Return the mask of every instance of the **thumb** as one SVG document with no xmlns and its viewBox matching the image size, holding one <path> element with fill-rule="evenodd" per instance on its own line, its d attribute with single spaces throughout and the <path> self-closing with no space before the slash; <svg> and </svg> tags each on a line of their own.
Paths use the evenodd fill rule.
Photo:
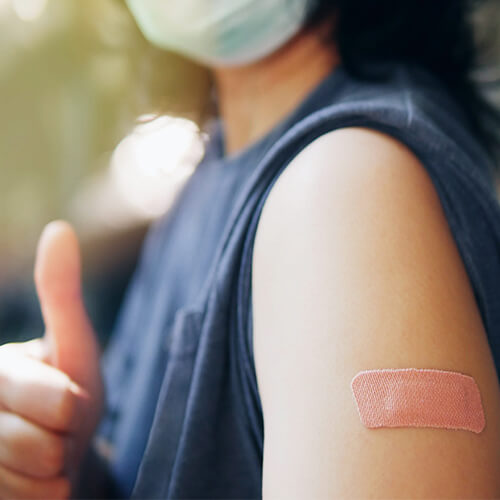
<svg viewBox="0 0 500 500">
<path fill-rule="evenodd" d="M 78 241 L 75 232 L 69 224 L 63 221 L 54 221 L 46 226 L 40 238 L 37 250 L 34 277 L 46 329 L 44 340 L 47 347 L 49 359 L 52 365 L 64 372 L 80 385 L 86 388 L 98 361 L 98 348 L 91 324 L 86 312 L 81 293 L 81 260 Z"/>
</svg>

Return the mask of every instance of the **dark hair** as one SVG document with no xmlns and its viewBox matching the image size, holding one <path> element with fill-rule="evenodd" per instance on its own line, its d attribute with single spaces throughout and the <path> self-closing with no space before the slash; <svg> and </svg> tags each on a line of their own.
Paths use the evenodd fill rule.
<svg viewBox="0 0 500 500">
<path fill-rule="evenodd" d="M 343 65 L 350 73 L 360 78 L 378 78 L 361 66 L 366 61 L 402 60 L 420 65 L 429 70 L 441 80 L 464 111 L 472 133 L 484 147 L 496 166 L 500 157 L 500 111 L 484 97 L 471 74 L 478 64 L 478 49 L 471 17 L 472 11 L 486 0 L 317 0 L 317 6 L 309 20 L 309 24 L 314 24 L 325 17 L 337 13 L 335 28 L 332 38 L 337 45 Z"/>
</svg>

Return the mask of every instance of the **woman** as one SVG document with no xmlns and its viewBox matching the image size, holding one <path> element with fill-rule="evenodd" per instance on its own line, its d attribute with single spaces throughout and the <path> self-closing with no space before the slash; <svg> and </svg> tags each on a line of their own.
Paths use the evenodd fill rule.
<svg viewBox="0 0 500 500">
<path fill-rule="evenodd" d="M 65 497 L 79 468 L 83 486 L 98 485 L 97 491 L 81 495 L 151 498 L 394 498 L 492 498 L 500 496 L 500 385 L 500 209 L 493 186 L 494 140 L 487 126 L 493 114 L 467 78 L 475 57 L 464 1 L 265 0 L 166 2 L 159 0 L 127 1 L 145 35 L 154 43 L 188 56 L 212 68 L 221 114 L 205 157 L 167 215 L 151 231 L 104 362 L 108 403 L 85 467 L 78 467 L 100 417 L 103 402 L 97 350 L 79 291 L 79 256 L 74 232 L 64 223 L 51 224 L 41 236 L 35 276 L 48 333 L 44 340 L 1 348 L 0 379 L 1 429 L 16 429 L 16 433 L 0 430 L 0 497 Z M 408 386 L 391 386 L 396 397 L 366 407 L 384 420 L 369 424 L 362 408 L 368 394 L 356 393 L 355 376 L 373 370 L 385 378 L 387 369 L 417 375 Z M 479 400 L 466 399 L 478 393 L 461 391 L 463 380 L 479 389 Z M 373 377 L 366 387 L 369 396 L 381 390 Z M 445 384 L 442 372 L 450 373 L 457 385 Z"/>
</svg>

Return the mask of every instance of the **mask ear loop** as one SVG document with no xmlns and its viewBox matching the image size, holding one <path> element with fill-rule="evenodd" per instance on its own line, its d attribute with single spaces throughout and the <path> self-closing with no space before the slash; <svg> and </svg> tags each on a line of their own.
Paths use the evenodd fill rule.
<svg viewBox="0 0 500 500">
<path fill-rule="evenodd" d="M 351 387 L 361 421 L 367 428 L 394 427 L 429 427 L 472 431 L 479 434 L 485 427 L 485 418 L 479 389 L 473 377 L 458 372 L 430 369 L 405 368 L 407 369 L 387 369 L 362 371 L 355 375 L 351 382 Z"/>
</svg>

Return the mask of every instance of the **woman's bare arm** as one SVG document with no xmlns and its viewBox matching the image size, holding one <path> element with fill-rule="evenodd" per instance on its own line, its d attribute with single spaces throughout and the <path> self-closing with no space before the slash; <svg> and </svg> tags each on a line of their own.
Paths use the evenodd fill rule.
<svg viewBox="0 0 500 500">
<path fill-rule="evenodd" d="M 491 352 L 472 289 L 436 192 L 425 169 L 413 153 L 396 140 L 378 131 L 360 128 L 345 128 L 321 136 L 292 161 L 273 187 L 260 218 L 253 258 L 253 299 L 255 363 L 264 416 L 263 498 L 500 498 L 500 388 Z M 481 433 L 433 428 L 391 428 L 369 429 L 361 423 L 350 388 L 351 378 L 361 370 L 410 367 L 449 370 L 471 375 L 479 386 L 487 425 Z"/>
</svg>

